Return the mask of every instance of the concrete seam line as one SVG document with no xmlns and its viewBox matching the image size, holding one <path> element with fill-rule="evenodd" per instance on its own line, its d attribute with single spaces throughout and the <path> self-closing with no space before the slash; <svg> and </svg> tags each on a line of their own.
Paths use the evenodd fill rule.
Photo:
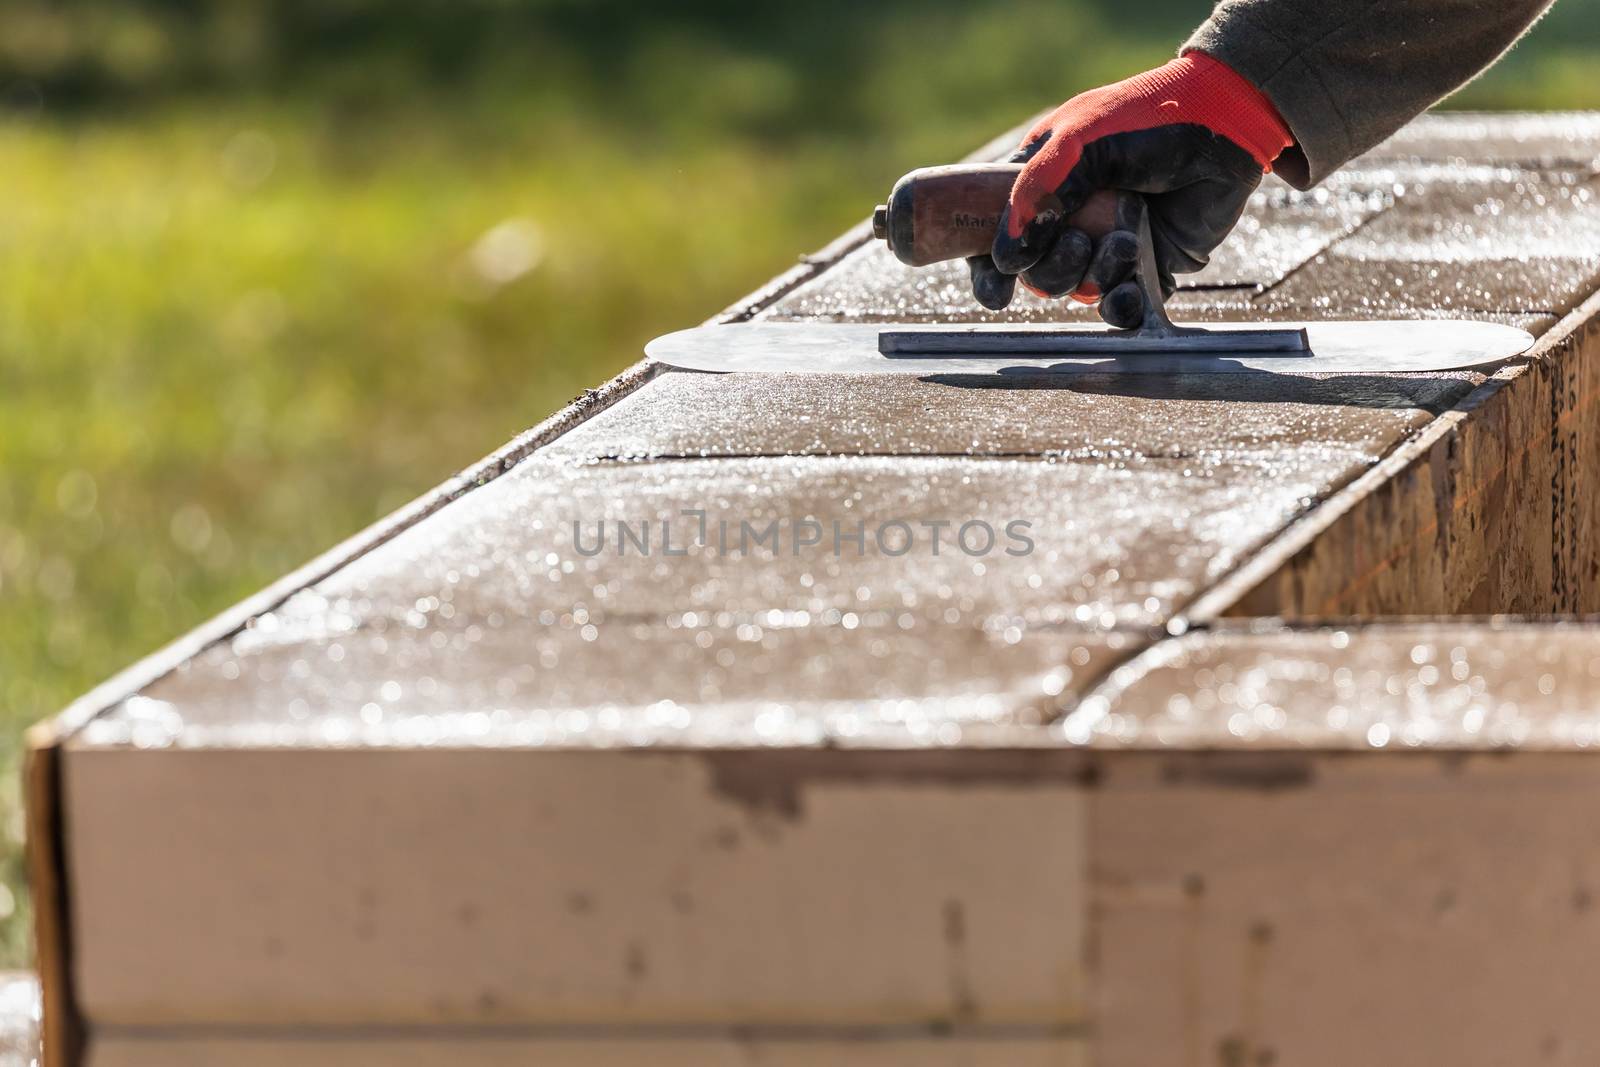
<svg viewBox="0 0 1600 1067">
<path fill-rule="evenodd" d="M 1257 289 L 1249 298 L 1250 303 L 1263 307 L 1270 306 L 1273 302 L 1271 295 L 1291 279 L 1334 250 L 1338 245 L 1354 236 L 1391 212 L 1401 203 L 1404 197 L 1391 195 L 1391 199 L 1380 208 L 1334 235 L 1312 253 L 1293 265 L 1278 278 Z"/>
<path fill-rule="evenodd" d="M 1579 330 L 1600 315 L 1600 290 L 1581 302 L 1539 338 L 1528 352 L 1502 367 L 1445 412 L 1437 416 L 1375 463 L 1294 518 L 1173 617 L 1173 630 L 1180 633 L 1189 626 L 1215 619 L 1350 511 L 1369 494 L 1412 465 L 1448 435 L 1453 433 L 1489 398 L 1512 383 L 1574 338 Z"/>
</svg>

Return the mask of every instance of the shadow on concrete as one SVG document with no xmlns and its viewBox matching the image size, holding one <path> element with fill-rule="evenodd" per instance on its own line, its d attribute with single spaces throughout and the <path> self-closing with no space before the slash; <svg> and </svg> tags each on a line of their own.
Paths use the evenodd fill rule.
<svg viewBox="0 0 1600 1067">
<path fill-rule="evenodd" d="M 927 375 L 920 380 L 953 388 L 1017 390 L 1042 389 L 1069 390 L 1083 394 L 1158 399 L 1307 404 L 1386 409 L 1420 409 L 1436 416 L 1449 409 L 1486 377 L 1482 372 L 1462 371 L 1408 375 L 1347 374 L 1319 378 L 1266 371 L 1215 372 L 1179 374 L 1155 373 L 1094 373 L 1075 369 L 1064 374 L 1031 367 L 1005 368 L 996 375 Z"/>
</svg>

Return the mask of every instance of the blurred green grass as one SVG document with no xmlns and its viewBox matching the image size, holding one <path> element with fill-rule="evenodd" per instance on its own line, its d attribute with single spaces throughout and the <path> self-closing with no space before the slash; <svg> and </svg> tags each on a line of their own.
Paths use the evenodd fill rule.
<svg viewBox="0 0 1600 1067">
<path fill-rule="evenodd" d="M 1165 0 L 1142 7 L 1137 25 L 1104 0 L 779 5 L 578 3 L 561 0 L 257 5 L 151 2 L 8 5 L 0 17 L 0 598 L 0 811 L 4 827 L 0 963 L 27 960 L 16 763 L 20 730 L 93 684 L 430 486 L 636 358 L 646 338 L 702 320 L 861 217 L 901 171 L 956 157 L 1042 106 L 1163 59 L 1207 8 Z M 1454 102 L 1473 107 L 1599 107 L 1600 0 L 1568 0 L 1507 61 Z"/>
</svg>

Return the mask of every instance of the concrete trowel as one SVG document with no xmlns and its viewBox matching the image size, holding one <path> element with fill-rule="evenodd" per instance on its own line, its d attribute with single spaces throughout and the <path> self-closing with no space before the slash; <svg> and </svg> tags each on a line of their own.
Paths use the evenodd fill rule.
<svg viewBox="0 0 1600 1067">
<path fill-rule="evenodd" d="M 702 327 L 657 337 L 645 347 L 649 358 L 687 370 L 796 373 L 984 374 L 1028 372 L 1069 373 L 1234 373 L 1256 371 L 1340 373 L 1391 373 L 1444 370 L 1498 363 L 1527 351 L 1534 339 L 1526 331 L 1498 323 L 1461 320 L 1342 321 L 1258 324 L 1226 323 L 1204 328 L 1174 324 L 1168 316 L 1158 274 L 1148 212 L 1137 204 L 1139 251 L 1135 275 L 1143 300 L 1143 322 L 1131 330 L 1084 323 L 907 323 L 753 322 Z M 903 264 L 916 267 L 988 253 L 1020 164 L 992 163 L 923 168 L 905 175 L 872 217 L 873 232 Z M 1069 221 L 1096 237 L 1111 229 L 1118 198 L 1138 195 L 1110 191 L 1090 199 Z"/>
</svg>

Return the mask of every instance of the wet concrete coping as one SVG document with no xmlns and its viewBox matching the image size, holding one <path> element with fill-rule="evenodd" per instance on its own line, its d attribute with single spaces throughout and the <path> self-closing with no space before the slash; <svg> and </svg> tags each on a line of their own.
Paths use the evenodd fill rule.
<svg viewBox="0 0 1600 1067">
<path fill-rule="evenodd" d="M 392 743 L 477 735 L 490 742 L 766 743 L 949 740 L 975 728 L 1058 724 L 1110 671 L 1156 640 L 1228 613 L 1239 576 L 1331 510 L 1328 504 L 1484 385 L 1489 372 L 1342 376 L 1310 374 L 1044 379 L 1007 387 L 956 380 L 715 375 L 642 368 L 625 375 L 556 423 L 228 619 L 149 671 L 148 683 L 100 693 L 73 712 L 88 725 L 75 744 Z M 1600 273 L 1600 119 L 1590 115 L 1427 116 L 1308 194 L 1270 178 L 1211 267 L 1185 281 L 1173 310 L 1192 319 L 1488 318 L 1544 334 L 1591 296 Z M 857 232 L 722 318 L 727 320 L 992 321 L 967 295 L 957 266 L 911 271 Z M 1013 318 L 1084 317 L 1081 307 L 1022 298 Z"/>
</svg>

